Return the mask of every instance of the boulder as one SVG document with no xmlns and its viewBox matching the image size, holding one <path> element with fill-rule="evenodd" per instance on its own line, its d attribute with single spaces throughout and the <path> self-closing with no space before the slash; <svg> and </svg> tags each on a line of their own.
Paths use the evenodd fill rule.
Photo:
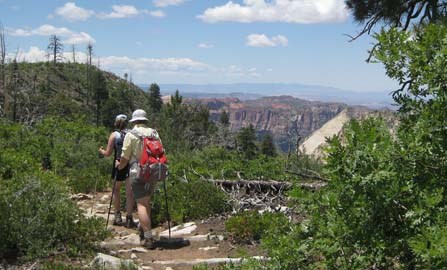
<svg viewBox="0 0 447 270">
<path fill-rule="evenodd" d="M 123 268 L 121 267 L 127 267 L 127 269 L 131 269 L 138 268 L 131 260 L 123 260 L 119 258 L 105 254 L 101 253 L 98 253 L 97 255 L 88 266 L 94 269 L 114 270 L 118 270 Z"/>
</svg>

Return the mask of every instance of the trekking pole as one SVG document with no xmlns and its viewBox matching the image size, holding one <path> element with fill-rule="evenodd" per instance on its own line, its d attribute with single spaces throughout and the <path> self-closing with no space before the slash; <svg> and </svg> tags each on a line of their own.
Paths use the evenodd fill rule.
<svg viewBox="0 0 447 270">
<path fill-rule="evenodd" d="M 108 212 L 106 224 L 106 228 L 107 228 L 109 220 L 110 212 L 113 199 L 114 195 L 115 189 L 117 178 L 118 171 L 117 173 L 116 171 L 116 173 L 113 180 L 113 186 L 111 198 L 110 200 Z"/>
<path fill-rule="evenodd" d="M 166 179 L 165 181 L 164 179 L 163 184 L 165 199 L 166 211 L 166 215 L 168 223 L 169 236 L 169 240 L 171 237 L 171 227 L 170 223 L 171 221 L 168 208 L 168 201 L 166 187 Z"/>
</svg>

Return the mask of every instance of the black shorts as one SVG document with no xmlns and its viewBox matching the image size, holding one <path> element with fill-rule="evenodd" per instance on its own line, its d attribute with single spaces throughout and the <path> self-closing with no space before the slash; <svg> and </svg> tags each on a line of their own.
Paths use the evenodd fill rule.
<svg viewBox="0 0 447 270">
<path fill-rule="evenodd" d="M 119 181 L 125 181 L 129 176 L 129 165 L 126 166 L 126 167 L 121 170 L 119 170 L 115 167 L 113 168 L 112 173 L 112 179 L 115 179 L 115 174 L 116 176 L 116 180 Z"/>
</svg>

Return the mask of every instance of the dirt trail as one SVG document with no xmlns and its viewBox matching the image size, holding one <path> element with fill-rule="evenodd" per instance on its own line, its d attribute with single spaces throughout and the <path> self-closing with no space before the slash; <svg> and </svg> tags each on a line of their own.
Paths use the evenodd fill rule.
<svg viewBox="0 0 447 270">
<path fill-rule="evenodd" d="M 152 269 L 156 270 L 161 269 L 177 269 L 181 270 L 192 269 L 194 265 L 203 264 L 207 264 L 211 266 L 231 261 L 236 262 L 245 257 L 263 256 L 258 246 L 235 246 L 227 239 L 224 225 L 225 221 L 224 218 L 213 218 L 188 223 L 172 228 L 172 237 L 180 237 L 189 240 L 190 245 L 186 246 L 178 246 L 158 247 L 154 250 L 148 250 L 140 246 L 138 231 L 135 229 L 129 229 L 122 226 L 112 226 L 113 214 L 111 214 L 108 228 L 112 230 L 113 236 L 100 244 L 107 252 L 105 253 L 124 260 L 129 259 L 135 263 L 142 269 Z M 111 192 L 100 192 L 94 197 L 90 195 L 78 195 L 77 202 L 80 208 L 83 209 L 87 216 L 92 215 L 102 217 L 106 221 Z M 153 228 L 153 235 L 167 236 L 167 225 L 161 227 Z M 134 212 L 134 220 L 139 220 Z"/>
</svg>

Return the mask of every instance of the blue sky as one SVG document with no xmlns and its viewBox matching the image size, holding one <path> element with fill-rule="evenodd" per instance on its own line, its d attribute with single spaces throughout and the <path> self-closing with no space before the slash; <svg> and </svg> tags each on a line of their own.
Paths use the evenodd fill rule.
<svg viewBox="0 0 447 270">
<path fill-rule="evenodd" d="M 372 37 L 364 36 L 352 43 L 344 34 L 354 34 L 361 28 L 352 19 L 345 9 L 343 0 L 225 0 L 146 0 L 142 1 L 86 0 L 73 1 L 53 0 L 0 0 L 0 18 L 6 33 L 7 52 L 12 58 L 16 53 L 21 61 L 44 61 L 49 36 L 55 34 L 61 37 L 64 43 L 67 61 L 71 61 L 71 49 L 75 45 L 77 61 L 84 61 L 87 42 L 93 44 L 96 62 L 104 69 L 111 71 L 120 76 L 128 72 L 135 83 L 191 83 L 195 84 L 248 82 L 257 83 L 272 83 L 279 82 L 324 85 L 356 91 L 389 91 L 395 88 L 395 82 L 389 81 L 381 64 L 366 64 L 367 50 L 372 47 Z"/>
</svg>

